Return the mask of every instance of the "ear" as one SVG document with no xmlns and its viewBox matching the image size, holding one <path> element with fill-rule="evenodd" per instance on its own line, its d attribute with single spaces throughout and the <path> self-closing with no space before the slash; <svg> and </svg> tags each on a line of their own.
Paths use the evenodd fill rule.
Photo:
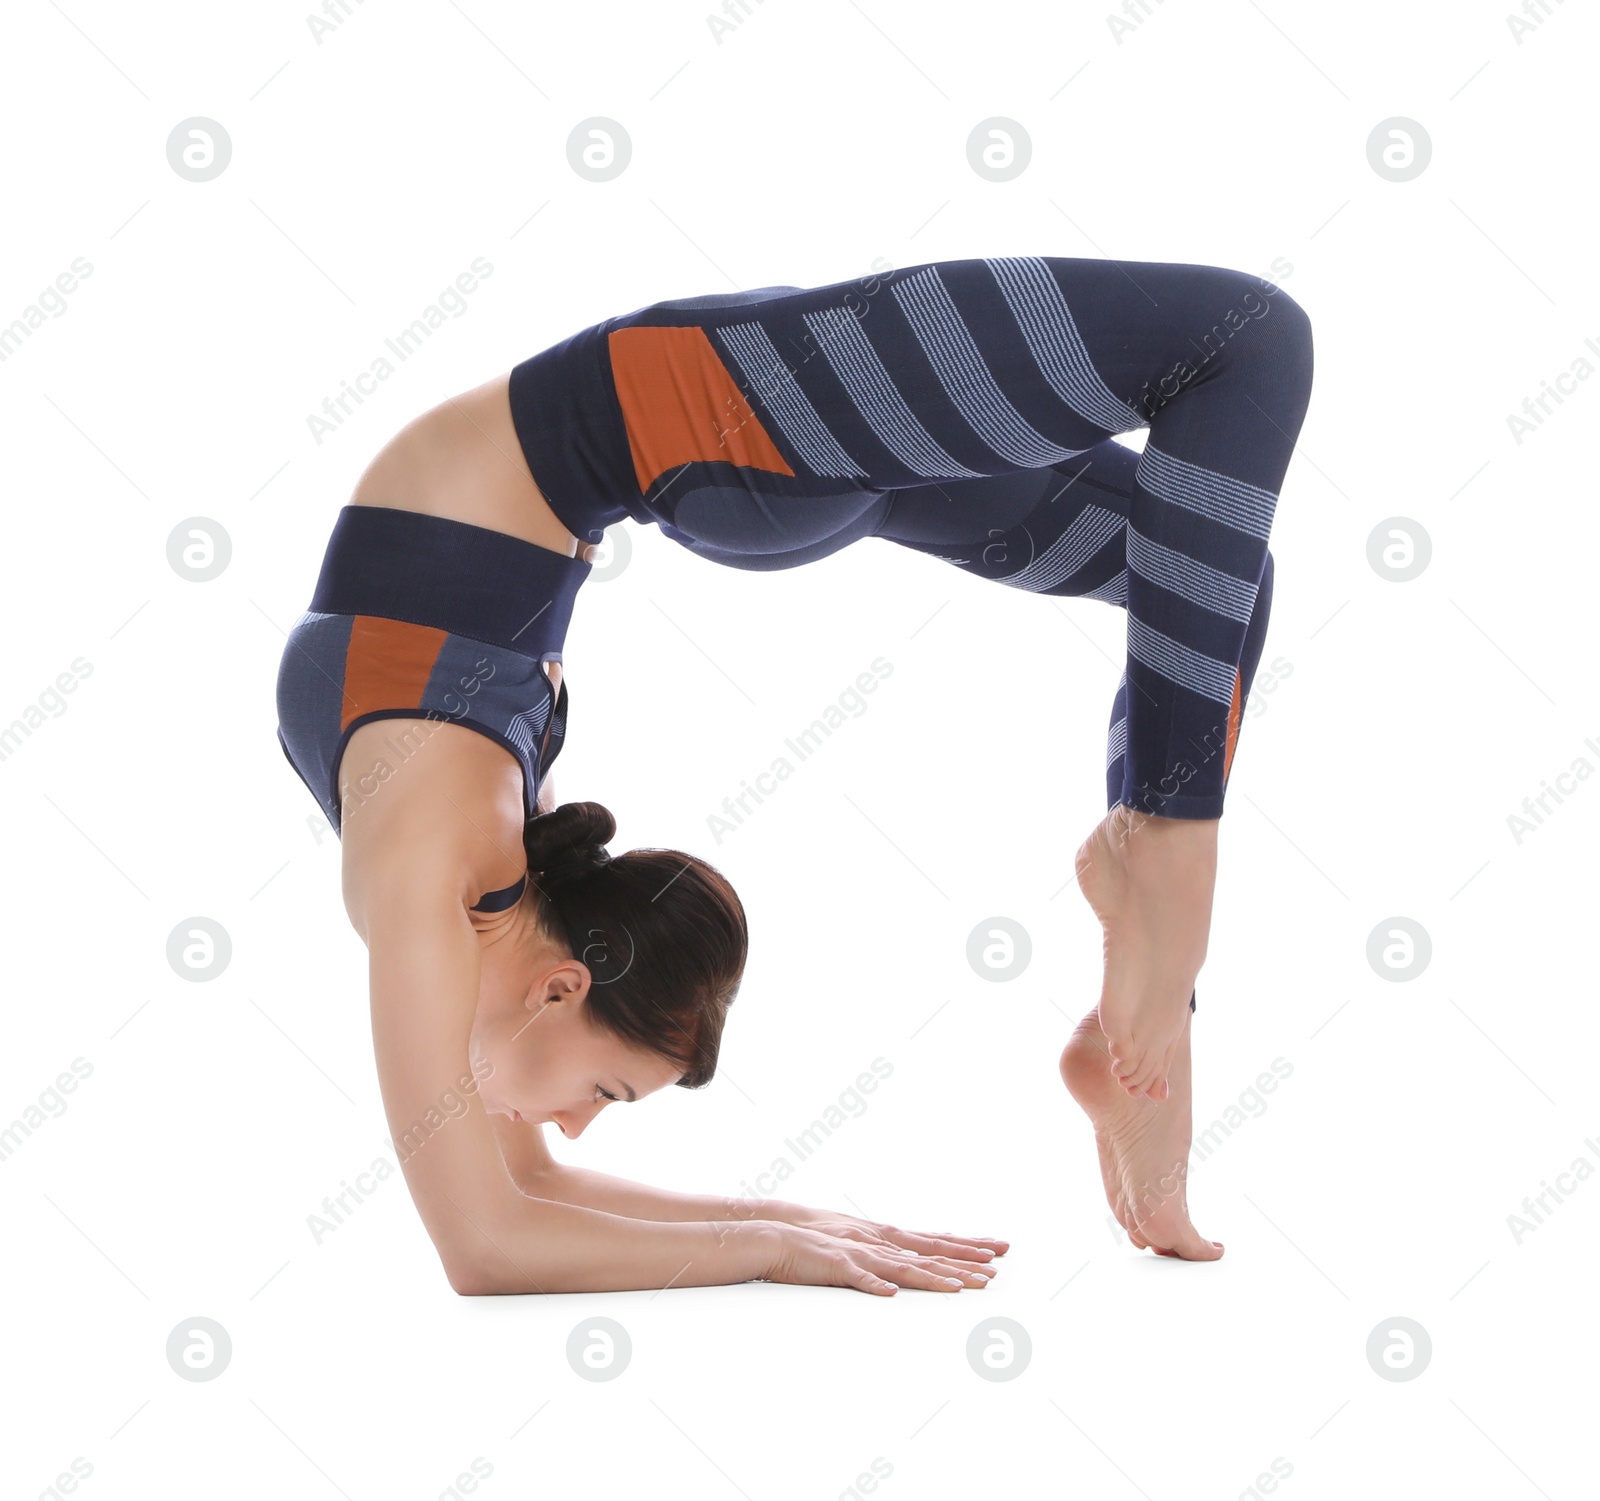
<svg viewBox="0 0 1600 1501">
<path fill-rule="evenodd" d="M 588 991 L 589 977 L 586 968 L 571 960 L 559 965 L 530 988 L 528 1002 L 532 1009 L 540 1009 L 543 1005 L 561 1002 L 580 1004 Z"/>
</svg>

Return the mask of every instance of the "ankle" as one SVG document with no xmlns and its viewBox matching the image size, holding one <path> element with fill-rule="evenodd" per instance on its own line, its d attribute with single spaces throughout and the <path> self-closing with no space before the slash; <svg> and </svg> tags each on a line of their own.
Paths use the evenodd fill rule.
<svg viewBox="0 0 1600 1501">
<path fill-rule="evenodd" d="M 1220 819 L 1185 819 L 1155 815 L 1124 804 L 1115 804 L 1110 811 L 1107 828 L 1114 842 L 1124 849 L 1159 847 L 1176 850 L 1216 850 L 1219 841 Z"/>
</svg>

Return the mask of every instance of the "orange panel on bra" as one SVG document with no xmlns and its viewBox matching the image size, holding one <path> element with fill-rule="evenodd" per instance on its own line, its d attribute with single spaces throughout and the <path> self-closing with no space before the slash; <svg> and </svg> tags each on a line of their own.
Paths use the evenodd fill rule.
<svg viewBox="0 0 1600 1501">
<path fill-rule="evenodd" d="M 792 476 L 793 472 L 699 327 L 632 327 L 610 331 L 608 340 L 613 379 L 623 415 L 641 495 L 660 474 L 688 462 L 723 462 Z"/>
<path fill-rule="evenodd" d="M 341 732 L 362 714 L 381 709 L 420 708 L 435 663 L 448 636 L 447 631 L 383 617 L 358 615 L 354 618 L 345 663 Z"/>
</svg>

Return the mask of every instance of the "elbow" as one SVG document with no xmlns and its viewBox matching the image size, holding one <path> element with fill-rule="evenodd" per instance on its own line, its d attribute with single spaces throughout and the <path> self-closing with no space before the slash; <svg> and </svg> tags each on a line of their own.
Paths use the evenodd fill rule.
<svg viewBox="0 0 1600 1501">
<path fill-rule="evenodd" d="M 484 1262 L 463 1249 L 447 1251 L 441 1248 L 441 1263 L 450 1287 L 457 1295 L 465 1297 L 479 1297 L 521 1293 L 530 1289 L 516 1284 L 516 1279 L 510 1275 L 511 1270 L 502 1260 L 498 1267 Z"/>
<path fill-rule="evenodd" d="M 557 1203 L 569 1202 L 559 1185 L 563 1169 L 561 1165 L 553 1163 L 540 1168 L 523 1170 L 514 1179 L 514 1185 L 519 1195 L 524 1198 Z"/>
<path fill-rule="evenodd" d="M 504 1278 L 498 1277 L 482 1266 L 461 1262 L 445 1261 L 444 1268 L 447 1280 L 454 1293 L 464 1297 L 503 1295 L 518 1290 L 506 1285 Z"/>
<path fill-rule="evenodd" d="M 443 1256 L 442 1263 L 447 1281 L 454 1292 L 461 1297 L 516 1296 L 543 1292 L 548 1289 L 540 1284 L 546 1274 L 543 1268 L 537 1274 L 519 1265 L 514 1265 L 502 1258 L 496 1258 L 488 1264 L 468 1256 Z"/>
</svg>

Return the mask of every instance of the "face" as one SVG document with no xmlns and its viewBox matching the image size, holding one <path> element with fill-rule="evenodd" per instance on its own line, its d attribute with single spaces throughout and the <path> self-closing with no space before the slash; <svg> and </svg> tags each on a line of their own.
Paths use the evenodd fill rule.
<svg viewBox="0 0 1600 1501">
<path fill-rule="evenodd" d="M 671 1061 L 622 1041 L 592 1024 L 586 1002 L 592 981 L 587 967 L 542 944 L 522 949 L 522 962 L 512 965 L 491 960 L 492 949 L 484 954 L 479 1002 L 469 1045 L 471 1063 L 485 1110 L 525 1122 L 556 1124 L 568 1138 L 576 1138 L 607 1104 L 639 1100 L 677 1082 L 683 1070 Z"/>
</svg>

